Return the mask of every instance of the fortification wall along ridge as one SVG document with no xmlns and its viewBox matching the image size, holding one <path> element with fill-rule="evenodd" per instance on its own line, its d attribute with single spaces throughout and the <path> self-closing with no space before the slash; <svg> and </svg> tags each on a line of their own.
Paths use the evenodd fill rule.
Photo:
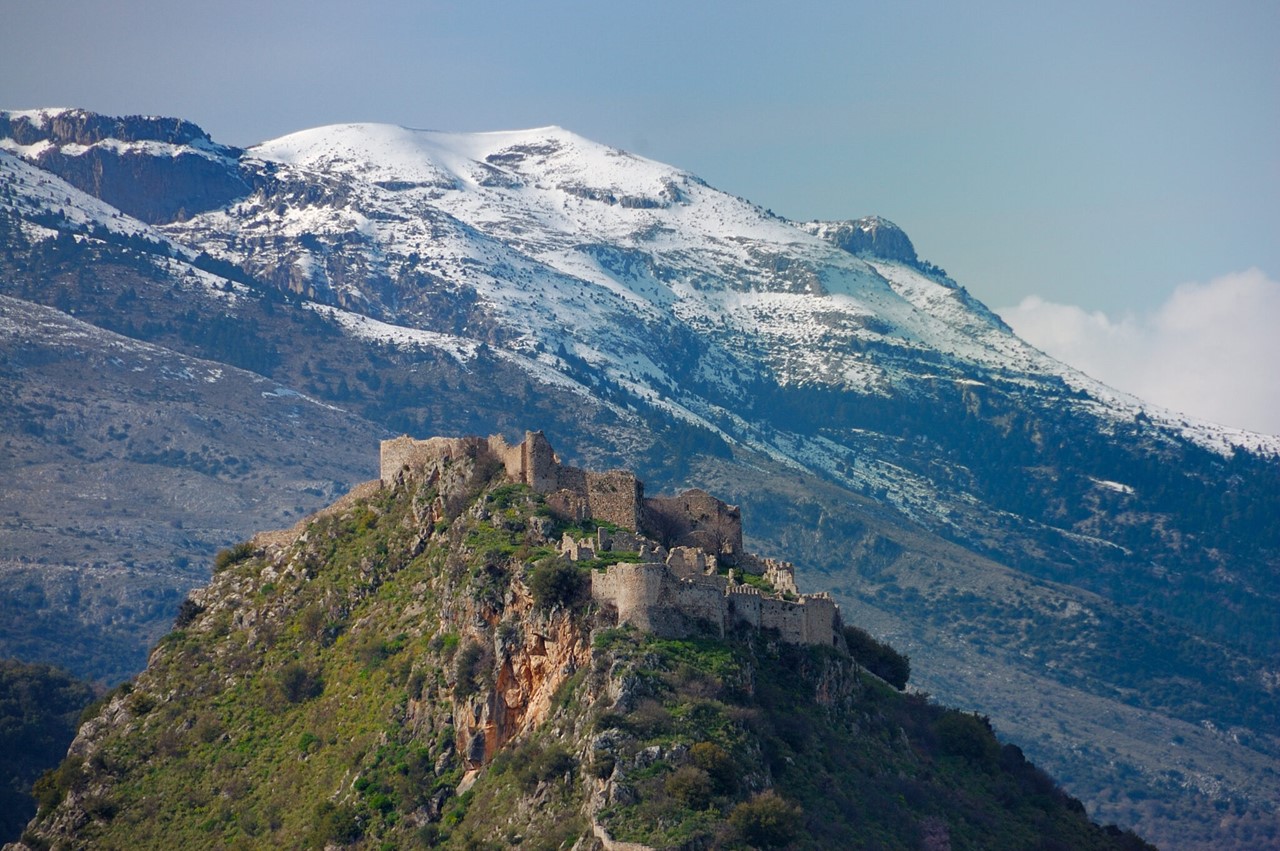
<svg viewBox="0 0 1280 851">
<path fill-rule="evenodd" d="M 445 463 L 464 457 L 501 462 L 510 481 L 524 484 L 545 495 L 550 506 L 565 517 L 581 520 L 595 518 L 634 532 L 640 529 L 644 499 L 642 482 L 630 471 L 593 472 L 563 464 L 542 432 L 526 432 L 524 441 L 511 447 L 502 436 L 416 439 L 405 436 L 381 442 L 381 479 L 384 484 L 393 483 L 399 477 L 423 476 Z"/>
<path fill-rule="evenodd" d="M 593 518 L 622 528 L 625 532 L 600 531 L 595 539 L 575 540 L 567 535 L 560 550 L 569 560 L 607 559 L 610 551 L 627 551 L 641 555 L 641 563 L 620 562 L 592 573 L 591 596 L 596 603 L 616 613 L 617 621 L 665 637 L 681 637 L 710 631 L 721 636 L 738 626 L 775 631 L 784 642 L 841 646 L 843 641 L 839 609 L 828 594 L 798 595 L 792 565 L 744 552 L 740 511 L 697 488 L 672 497 L 644 498 L 643 483 L 630 471 L 593 472 L 563 464 L 542 432 L 526 432 L 524 441 L 512 447 L 501 436 L 415 439 L 405 436 L 381 442 L 381 483 L 388 486 L 406 478 L 432 477 L 462 458 L 502 465 L 509 480 L 526 485 L 545 496 L 548 506 L 566 518 L 578 520 Z M 770 594 L 738 581 L 738 570 L 761 576 L 775 589 Z M 732 565 L 726 576 L 719 569 Z"/>
<path fill-rule="evenodd" d="M 663 637 L 678 638 L 710 631 L 721 637 L 738 626 L 774 631 L 781 640 L 792 643 L 842 646 L 842 624 L 835 601 L 827 594 L 800 595 L 794 600 L 763 593 L 755 587 L 735 583 L 733 576 L 713 575 L 681 577 L 665 563 L 619 563 L 593 573 L 591 590 L 593 601 L 615 611 L 619 625 L 628 624 Z"/>
</svg>

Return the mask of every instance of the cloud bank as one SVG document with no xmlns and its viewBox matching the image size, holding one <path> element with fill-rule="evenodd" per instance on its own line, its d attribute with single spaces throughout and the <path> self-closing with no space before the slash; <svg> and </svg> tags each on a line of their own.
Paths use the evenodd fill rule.
<svg viewBox="0 0 1280 851">
<path fill-rule="evenodd" d="M 1255 268 L 1214 279 L 1207 284 L 1191 283 L 1179 286 L 1164 303 L 1150 314 L 1113 319 L 1104 313 L 1028 296 L 1019 305 L 997 311 L 1020 336 L 1047 353 L 1112 386 L 1150 402 L 1217 423 L 1269 434 L 1280 434 L 1280 284 Z"/>
</svg>

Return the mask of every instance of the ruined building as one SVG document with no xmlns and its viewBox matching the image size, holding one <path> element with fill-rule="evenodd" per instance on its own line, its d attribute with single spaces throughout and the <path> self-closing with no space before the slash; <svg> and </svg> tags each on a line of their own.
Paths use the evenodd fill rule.
<svg viewBox="0 0 1280 851">
<path fill-rule="evenodd" d="M 445 462 L 465 456 L 491 460 L 503 465 L 510 481 L 524 484 L 546 497 L 549 506 L 563 516 L 577 520 L 594 518 L 631 530 L 640 528 L 644 485 L 628 471 L 592 472 L 562 464 L 544 435 L 540 432 L 527 432 L 523 443 L 511 446 L 501 436 L 450 438 L 437 437 L 424 440 L 415 440 L 406 436 L 384 441 L 381 445 L 381 480 L 388 484 L 403 475 L 421 475 Z"/>
<path fill-rule="evenodd" d="M 722 636 L 736 628 L 773 629 L 783 641 L 842 646 L 842 627 L 838 607 L 827 593 L 799 595 L 791 564 L 754 556 L 743 549 L 740 511 L 697 488 L 672 497 L 645 498 L 641 481 L 628 471 L 593 472 L 563 464 L 541 432 L 527 432 L 524 441 L 512 447 L 501 436 L 417 439 L 402 437 L 381 444 L 381 481 L 385 486 L 398 480 L 440 475 L 462 457 L 503 467 L 508 478 L 543 494 L 550 509 L 573 521 L 593 518 L 617 529 L 601 528 L 593 540 L 565 537 L 560 550 L 567 559 L 606 565 L 592 571 L 591 597 L 603 610 L 614 613 L 619 624 L 629 624 L 667 638 L 709 633 Z M 610 565 L 611 553 L 619 559 Z"/>
</svg>

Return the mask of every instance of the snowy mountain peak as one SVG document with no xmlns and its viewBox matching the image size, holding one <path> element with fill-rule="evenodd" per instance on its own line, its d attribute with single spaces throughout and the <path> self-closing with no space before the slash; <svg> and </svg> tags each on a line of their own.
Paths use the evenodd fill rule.
<svg viewBox="0 0 1280 851">
<path fill-rule="evenodd" d="M 253 157 L 306 169 L 347 175 L 402 190 L 416 188 L 457 189 L 482 187 L 516 189 L 529 184 L 617 192 L 658 193 L 679 171 L 591 141 L 555 125 L 526 130 L 473 133 L 453 133 L 411 129 L 395 125 L 366 123 L 333 125 L 306 130 L 260 144 L 249 150 Z"/>
<path fill-rule="evenodd" d="M 47 142 L 52 147 L 62 148 L 74 146 L 68 153 L 82 153 L 86 148 L 111 141 L 119 145 L 132 145 L 140 143 L 155 143 L 177 147 L 185 147 L 228 155 L 238 155 L 237 149 L 215 144 L 204 130 L 192 122 L 174 118 L 140 115 L 120 117 L 105 116 L 79 108 L 44 108 L 30 110 L 0 111 L 0 136 L 22 146 Z"/>
<path fill-rule="evenodd" d="M 339 124 L 301 131 L 240 151 L 219 148 L 195 125 L 175 119 L 101 117 L 79 110 L 38 110 L 0 115 L 0 145 L 146 223 L 159 224 L 172 241 L 229 263 L 296 295 L 407 328 L 476 338 L 525 357 L 531 352 L 566 352 L 652 401 L 692 379 L 708 392 L 667 403 L 704 425 L 723 429 L 751 374 L 791 387 L 813 386 L 882 397 L 917 392 L 924 382 L 1010 382 L 1056 394 L 1068 387 L 1117 421 L 1132 421 L 1140 405 L 1037 352 L 936 266 L 920 260 L 907 233 L 883 216 L 797 225 L 678 169 L 591 141 L 558 126 L 480 133 L 452 133 L 368 123 Z M 1244 439 L 1180 422 L 1174 427 L 1217 449 Z M 543 356 L 544 365 L 567 371 L 568 361 Z M 53 148 L 33 155 L 32 143 Z"/>
<path fill-rule="evenodd" d="M 899 262 L 918 267 L 922 264 L 910 239 L 900 227 L 886 219 L 875 215 L 854 220 L 830 222 L 814 221 L 802 224 L 801 228 L 822 238 L 850 253 Z"/>
</svg>

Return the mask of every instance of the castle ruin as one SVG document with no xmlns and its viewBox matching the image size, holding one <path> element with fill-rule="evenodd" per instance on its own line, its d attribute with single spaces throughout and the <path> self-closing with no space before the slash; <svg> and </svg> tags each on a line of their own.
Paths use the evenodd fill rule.
<svg viewBox="0 0 1280 851">
<path fill-rule="evenodd" d="M 773 630 L 784 642 L 843 646 L 842 625 L 838 607 L 828 593 L 798 594 L 791 564 L 755 556 L 743 550 L 740 511 L 697 488 L 672 497 L 644 498 L 643 483 L 629 471 L 593 472 L 563 464 L 542 432 L 527 432 L 524 441 L 512 447 L 502 436 L 416 439 L 405 436 L 381 442 L 381 482 L 387 486 L 399 480 L 434 476 L 462 457 L 501 465 L 510 481 L 524 484 L 545 497 L 548 507 L 567 520 L 601 520 L 617 529 L 599 528 L 594 539 L 576 539 L 566 534 L 560 553 L 571 561 L 605 562 L 603 569 L 592 569 L 591 597 L 604 610 L 614 614 L 619 625 L 628 624 L 666 638 L 711 633 L 722 637 L 735 628 Z M 618 554 L 619 560 L 609 565 L 610 554 Z"/>
<path fill-rule="evenodd" d="M 502 436 L 449 438 L 440 437 L 418 440 L 405 436 L 381 442 L 381 480 L 386 485 L 400 476 L 420 475 L 444 462 L 464 457 L 489 458 L 502 463 L 511 482 L 524 484 L 546 497 L 549 506 L 563 516 L 575 520 L 594 518 L 634 531 L 640 528 L 643 503 L 643 485 L 632 472 L 620 470 L 600 473 L 562 464 L 543 432 L 527 432 L 524 442 L 510 446 Z"/>
</svg>

